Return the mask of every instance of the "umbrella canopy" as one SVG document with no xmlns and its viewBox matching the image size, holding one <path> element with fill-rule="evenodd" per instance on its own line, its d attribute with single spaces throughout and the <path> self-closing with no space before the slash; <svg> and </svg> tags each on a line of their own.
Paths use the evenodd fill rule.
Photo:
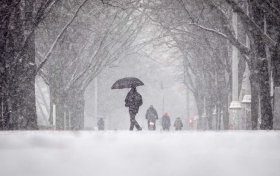
<svg viewBox="0 0 280 176">
<path fill-rule="evenodd" d="M 131 88 L 132 86 L 136 86 L 135 87 L 144 85 L 144 83 L 140 80 L 138 78 L 130 77 L 126 77 L 121 79 L 120 79 L 115 82 L 112 86 L 111 89 L 116 89 Z"/>
</svg>

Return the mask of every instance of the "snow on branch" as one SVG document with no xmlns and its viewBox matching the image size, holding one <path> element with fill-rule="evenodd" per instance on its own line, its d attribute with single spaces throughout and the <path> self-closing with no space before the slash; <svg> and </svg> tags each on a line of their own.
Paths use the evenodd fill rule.
<svg viewBox="0 0 280 176">
<path fill-rule="evenodd" d="M 261 36 L 267 44 L 274 46 L 276 46 L 277 43 L 266 34 L 265 34 L 264 30 L 253 21 L 243 10 L 234 0 L 226 0 L 227 3 L 231 6 L 234 11 L 235 12 L 244 20 L 247 25 L 253 28 L 254 29 L 250 30 L 252 32 L 256 34 L 261 34 Z"/>
<path fill-rule="evenodd" d="M 203 26 L 195 23 L 188 23 L 191 25 L 195 25 L 193 26 L 199 27 L 199 28 L 204 30 L 218 35 L 228 40 L 230 38 L 226 37 L 228 36 L 216 30 L 209 28 Z"/>
<path fill-rule="evenodd" d="M 246 55 L 250 55 L 251 54 L 251 50 L 243 44 L 236 38 L 235 33 L 233 29 L 231 24 L 228 22 L 230 21 L 227 15 L 226 14 L 219 5 L 218 5 L 211 0 L 207 0 L 209 1 L 206 1 L 210 7 L 216 9 L 221 18 L 220 18 L 222 21 L 224 30 L 231 44 L 235 46 L 241 53 L 242 54 Z"/>
<path fill-rule="evenodd" d="M 59 0 L 48 0 L 42 5 L 41 6 L 38 11 L 36 15 L 35 14 L 34 22 L 31 29 L 30 30 L 26 35 L 25 39 L 23 43 L 23 46 L 21 50 L 17 55 L 15 58 L 16 61 L 25 51 L 25 48 L 27 48 L 29 41 L 34 34 L 35 30 L 37 27 L 49 13 L 54 6 L 58 1 Z M 17 4 L 21 2 L 19 0 Z"/>
<path fill-rule="evenodd" d="M 80 4 L 78 8 L 71 19 L 64 27 L 56 38 L 48 52 L 44 58 L 44 59 L 39 65 L 36 72 L 38 73 L 38 72 L 44 65 L 48 60 L 50 57 L 54 49 L 58 43 L 59 39 L 60 40 L 64 33 L 68 28 L 77 16 L 77 15 L 82 7 L 88 0 L 84 0 L 84 1 L 81 5 Z"/>
<path fill-rule="evenodd" d="M 115 4 L 108 2 L 110 1 L 105 0 L 101 0 L 102 4 L 107 5 L 112 7 L 119 8 L 123 10 L 126 10 L 120 5 L 113 5 Z M 117 1 L 113 1 L 116 3 L 117 3 Z"/>
</svg>

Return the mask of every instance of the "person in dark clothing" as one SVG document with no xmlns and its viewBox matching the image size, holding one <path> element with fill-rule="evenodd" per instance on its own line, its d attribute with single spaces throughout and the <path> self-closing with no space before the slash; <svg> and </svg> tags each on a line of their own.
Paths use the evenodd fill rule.
<svg viewBox="0 0 280 176">
<path fill-rule="evenodd" d="M 133 130 L 134 126 L 138 129 L 136 130 L 143 130 L 137 122 L 135 118 L 136 114 L 138 113 L 139 107 L 143 104 L 142 97 L 137 91 L 135 86 L 132 86 L 131 90 L 128 93 L 125 100 L 125 106 L 128 107 L 129 107 L 130 121 L 131 122 L 130 126 L 130 130 Z"/>
<path fill-rule="evenodd" d="M 105 128 L 105 123 L 103 119 L 104 118 L 100 118 L 97 123 L 98 129 L 99 130 L 104 130 Z"/>
<path fill-rule="evenodd" d="M 169 117 L 167 112 L 164 112 L 164 114 L 162 118 L 162 126 L 164 131 L 169 131 L 171 124 L 170 117 Z"/>
<path fill-rule="evenodd" d="M 181 119 L 179 115 L 175 121 L 174 126 L 176 131 L 181 130 L 182 130 L 183 124 Z"/>
<path fill-rule="evenodd" d="M 153 130 L 157 129 L 156 128 L 156 127 L 155 123 L 157 119 L 158 121 L 158 116 L 157 112 L 154 108 L 152 104 L 147 111 L 146 114 L 146 118 L 148 121 L 148 130 L 149 128 L 150 122 L 154 123 L 153 124 Z"/>
</svg>

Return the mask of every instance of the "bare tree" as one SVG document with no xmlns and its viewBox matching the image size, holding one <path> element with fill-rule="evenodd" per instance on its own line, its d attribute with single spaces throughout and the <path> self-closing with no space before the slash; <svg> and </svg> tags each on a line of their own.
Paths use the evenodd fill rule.
<svg viewBox="0 0 280 176">
<path fill-rule="evenodd" d="M 70 117 L 71 127 L 77 129 L 83 129 L 84 121 L 84 93 L 87 87 L 102 70 L 116 60 L 121 58 L 125 55 L 132 53 L 142 45 L 132 45 L 145 22 L 144 14 L 134 9 L 125 9 L 109 6 L 105 6 L 100 2 L 88 2 L 86 6 L 73 23 L 69 27 L 56 49 L 53 50 L 53 54 L 43 71 L 48 74 L 48 78 L 51 94 L 51 105 L 56 104 L 57 115 L 56 124 L 58 129 L 64 129 L 65 122 L 70 120 L 64 120 L 64 116 Z M 73 8 L 66 2 L 59 8 L 63 11 Z M 45 52 L 43 46 L 41 53 Z M 43 40 L 49 39 L 45 37 Z M 52 123 L 52 118 L 49 119 Z"/>
<path fill-rule="evenodd" d="M 0 68 L 1 76 L 0 81 L 1 111 L 3 116 L 1 118 L 1 129 L 10 130 L 20 129 L 33 130 L 37 129 L 36 103 L 35 100 L 35 78 L 36 74 L 35 53 L 35 40 L 34 32 L 38 25 L 48 14 L 56 2 L 56 0 L 39 1 L 33 0 L 7 0 L 1 2 L 0 11 L 0 25 L 1 29 L 0 36 L 0 51 L 1 49 Z"/>
</svg>

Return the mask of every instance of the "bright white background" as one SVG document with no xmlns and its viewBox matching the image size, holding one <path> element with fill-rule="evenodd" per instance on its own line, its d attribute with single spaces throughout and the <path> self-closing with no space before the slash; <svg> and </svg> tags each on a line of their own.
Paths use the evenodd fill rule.
<svg viewBox="0 0 280 176">
<path fill-rule="evenodd" d="M 30 132 L 0 132 L 0 175 L 3 176 L 107 176 L 276 176 L 280 175 L 280 132 L 270 131 L 271 132 L 261 131 L 248 132 L 242 131 L 214 132 L 150 132 L 146 131 L 136 132 L 123 131 L 91 132 L 66 132 L 46 131 Z"/>
</svg>

